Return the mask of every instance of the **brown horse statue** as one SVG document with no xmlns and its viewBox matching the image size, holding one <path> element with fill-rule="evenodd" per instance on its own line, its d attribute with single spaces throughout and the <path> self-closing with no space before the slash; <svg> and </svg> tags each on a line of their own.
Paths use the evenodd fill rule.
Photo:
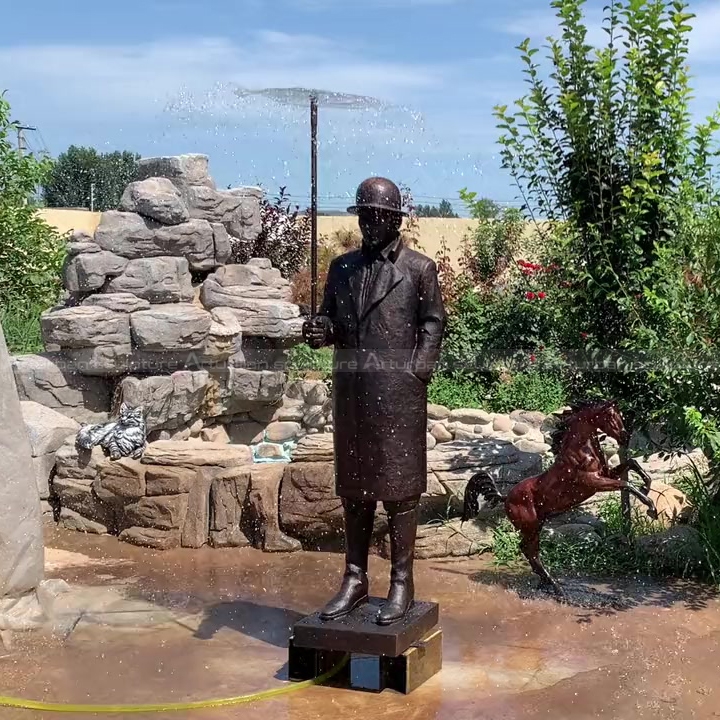
<svg viewBox="0 0 720 720">
<path fill-rule="evenodd" d="M 528 478 L 515 485 L 506 496 L 501 494 L 488 472 L 480 471 L 469 480 L 464 495 L 463 522 L 479 514 L 478 498 L 482 495 L 490 506 L 503 502 L 506 515 L 521 535 L 521 549 L 532 569 L 540 578 L 542 586 L 551 588 L 559 598 L 564 598 L 562 589 L 546 570 L 539 557 L 540 532 L 547 519 L 576 507 L 596 493 L 626 490 L 639 499 L 648 509 L 648 516 L 657 520 L 657 509 L 648 496 L 651 479 L 635 459 L 630 459 L 613 468 L 609 467 L 598 437 L 598 430 L 615 439 L 622 448 L 628 447 L 629 437 L 616 401 L 578 403 L 560 416 L 560 423 L 554 432 L 552 450 L 556 459 L 552 466 L 540 475 Z M 621 478 L 628 471 L 634 471 L 644 480 L 644 487 L 640 490 Z"/>
</svg>

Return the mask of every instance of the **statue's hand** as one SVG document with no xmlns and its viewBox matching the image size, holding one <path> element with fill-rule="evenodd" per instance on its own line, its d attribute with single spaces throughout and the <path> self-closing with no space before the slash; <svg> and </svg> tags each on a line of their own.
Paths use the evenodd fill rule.
<svg viewBox="0 0 720 720">
<path fill-rule="evenodd" d="M 306 321 L 303 325 L 303 339 L 312 349 L 319 349 L 328 343 L 332 327 L 332 323 L 328 317 L 320 315 Z"/>
</svg>

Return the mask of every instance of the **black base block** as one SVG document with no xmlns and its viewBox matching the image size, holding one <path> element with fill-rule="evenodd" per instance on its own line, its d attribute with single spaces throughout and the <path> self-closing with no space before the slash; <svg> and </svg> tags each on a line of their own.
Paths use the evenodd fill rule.
<svg viewBox="0 0 720 720">
<path fill-rule="evenodd" d="M 442 631 L 437 627 L 439 608 L 435 603 L 415 603 L 403 620 L 388 626 L 379 626 L 374 621 L 382 600 L 374 599 L 344 618 L 333 621 L 321 621 L 318 612 L 296 623 L 289 647 L 289 680 L 300 681 L 315 678 L 329 671 L 349 655 L 349 661 L 343 670 L 335 679 L 344 681 L 353 689 L 381 692 L 387 688 L 406 694 L 411 692 L 439 671 L 442 665 Z"/>
<path fill-rule="evenodd" d="M 415 602 L 402 620 L 387 626 L 380 626 L 375 621 L 378 612 L 385 600 L 378 598 L 370 598 L 369 602 L 360 606 L 343 618 L 328 621 L 320 620 L 319 612 L 302 619 L 296 623 L 293 629 L 294 646 L 378 656 L 398 657 L 439 623 L 439 607 L 436 603 L 426 602 Z"/>
</svg>

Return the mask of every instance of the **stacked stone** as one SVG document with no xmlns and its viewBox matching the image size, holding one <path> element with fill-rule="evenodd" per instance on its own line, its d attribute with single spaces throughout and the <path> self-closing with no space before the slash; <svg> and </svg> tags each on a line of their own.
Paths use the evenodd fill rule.
<svg viewBox="0 0 720 720">
<path fill-rule="evenodd" d="M 115 515 L 108 515 L 108 491 L 102 485 L 103 454 L 98 449 L 83 463 L 69 445 L 59 446 L 66 436 L 77 431 L 77 422 L 102 422 L 115 415 L 121 402 L 145 408 L 150 458 L 157 443 L 202 440 L 205 452 L 218 442 L 249 464 L 258 459 L 284 459 L 300 428 L 266 427 L 283 403 L 286 351 L 300 340 L 302 322 L 299 307 L 291 302 L 291 285 L 267 259 L 256 258 L 243 265 L 230 264 L 233 246 L 254 243 L 260 232 L 260 189 L 218 190 L 208 172 L 207 156 L 197 155 L 141 159 L 136 179 L 125 190 L 118 210 L 103 212 L 94 235 L 73 234 L 64 270 L 65 302 L 43 314 L 41 324 L 46 353 L 13 358 L 15 381 L 26 410 L 26 426 L 39 438 L 35 469 L 43 496 L 56 469 L 54 493 L 62 509 L 65 524 L 98 531 L 124 532 L 123 539 L 143 539 L 156 546 L 173 545 L 174 538 L 155 541 L 148 533 L 119 525 Z M 70 418 L 51 435 L 44 431 L 50 421 L 36 410 L 36 405 Z M 108 465 L 103 474 L 129 472 L 124 461 Z M 127 498 L 140 503 L 142 483 L 138 480 Z M 280 442 L 283 452 L 274 458 L 268 438 Z M 173 517 L 185 515 L 184 503 L 177 500 Z M 155 526 L 152 531 L 181 530 Z M 122 516 L 134 517 L 132 509 Z"/>
<path fill-rule="evenodd" d="M 270 552 L 294 551 L 300 548 L 300 543 L 280 532 L 278 506 L 279 487 L 283 472 L 283 466 L 256 466 L 252 464 L 249 449 L 245 446 L 199 441 L 157 441 L 149 445 L 140 461 L 126 458 L 111 462 L 97 446 L 91 451 L 78 450 L 70 437 L 57 452 L 56 476 L 53 485 L 61 500 L 60 524 L 68 528 L 96 534 L 112 533 L 128 543 L 165 550 L 180 547 L 197 548 L 207 545 L 214 547 L 240 547 L 252 545 Z"/>
</svg>

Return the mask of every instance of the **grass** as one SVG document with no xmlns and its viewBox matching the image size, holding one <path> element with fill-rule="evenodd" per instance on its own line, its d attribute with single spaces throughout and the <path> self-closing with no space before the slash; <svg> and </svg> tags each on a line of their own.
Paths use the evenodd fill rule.
<svg viewBox="0 0 720 720">
<path fill-rule="evenodd" d="M 635 509 L 633 513 L 631 538 L 625 535 L 623 528 L 621 504 L 618 497 L 610 496 L 602 500 L 599 509 L 599 515 L 605 524 L 603 536 L 586 538 L 553 537 L 545 533 L 541 536 L 541 556 L 543 563 L 551 573 L 577 574 L 592 574 L 604 576 L 624 576 L 640 574 L 663 577 L 686 575 L 685 566 L 669 566 L 658 557 L 633 542 L 634 538 L 659 532 L 663 526 L 659 523 L 648 518 L 643 510 Z M 700 489 L 696 480 L 692 480 L 694 491 L 699 494 L 691 497 L 697 508 L 697 518 L 693 525 L 700 533 L 707 558 L 701 569 L 693 573 L 701 579 L 717 582 L 720 577 L 720 527 L 717 510 L 710 510 L 707 491 Z M 494 563 L 499 566 L 511 567 L 527 563 L 520 550 L 519 535 L 507 519 L 503 519 L 496 528 L 494 534 Z M 700 477 L 699 485 L 705 486 Z"/>
<path fill-rule="evenodd" d="M 46 308 L 22 303 L 12 302 L 0 307 L 0 322 L 2 326 L 8 348 L 11 354 L 23 354 L 38 353 L 44 351 L 40 325 L 40 316 Z"/>
</svg>

